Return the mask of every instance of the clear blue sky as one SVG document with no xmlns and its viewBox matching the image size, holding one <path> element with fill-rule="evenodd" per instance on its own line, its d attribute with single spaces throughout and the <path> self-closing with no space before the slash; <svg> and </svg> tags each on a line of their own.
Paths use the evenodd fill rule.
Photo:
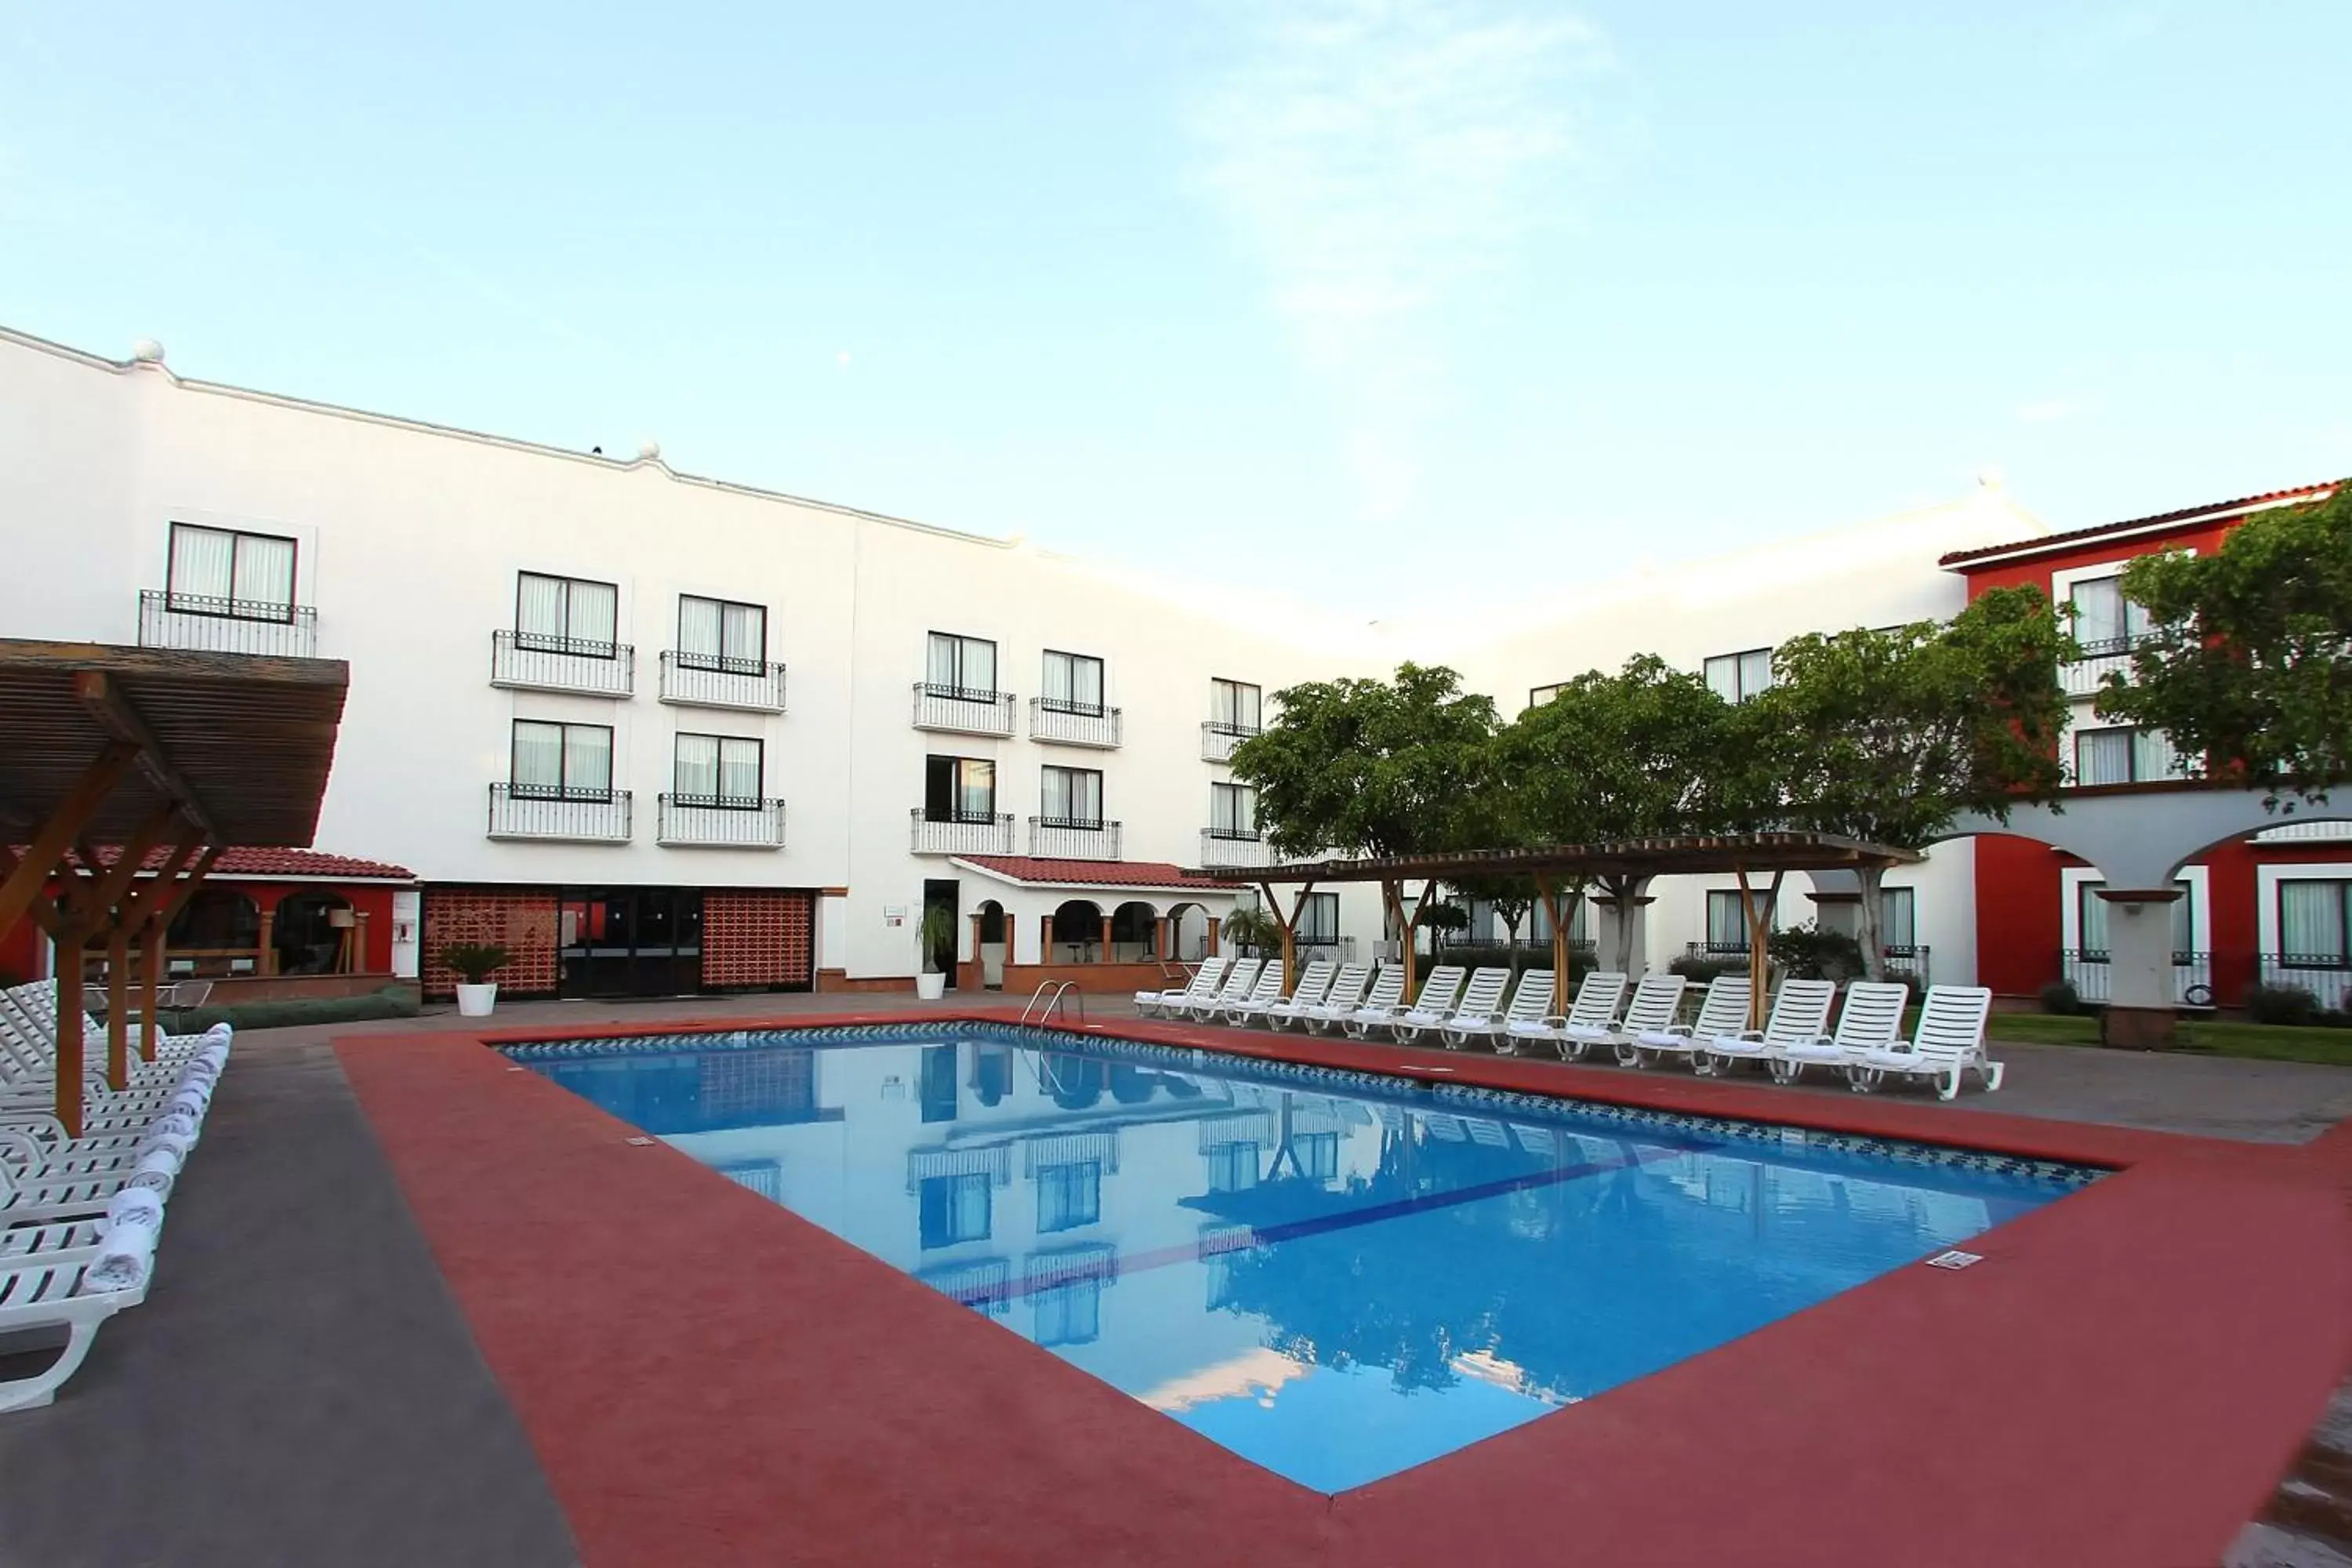
<svg viewBox="0 0 2352 1568">
<path fill-rule="evenodd" d="M 1534 572 L 1706 551 L 1958 495 L 1988 464 L 2053 525 L 2074 526 L 2352 472 L 2352 120 L 2341 104 L 2352 5 L 2314 4 L 1530 4 L 1385 0 L 814 5 L 0 4 L 0 322 L 114 355 L 153 335 L 181 373 L 608 452 L 654 436 L 679 468 L 1137 563 L 1172 558 L 1399 610 L 1418 597 L 1461 605 Z"/>
</svg>

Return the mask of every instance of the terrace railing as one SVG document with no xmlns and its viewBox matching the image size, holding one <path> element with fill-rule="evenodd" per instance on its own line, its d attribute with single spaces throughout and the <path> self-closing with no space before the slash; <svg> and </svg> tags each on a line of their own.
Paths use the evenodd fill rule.
<svg viewBox="0 0 2352 1568">
<path fill-rule="evenodd" d="M 921 730 L 1010 737 L 1013 733 L 1015 697 L 1006 692 L 963 688 L 920 681 L 914 683 L 912 727 Z"/>
<path fill-rule="evenodd" d="M 911 852 L 919 854 L 982 854 L 1009 855 L 1014 853 L 1014 816 L 1010 814 L 969 814 L 941 817 L 929 817 L 922 807 L 911 810 Z"/>
<path fill-rule="evenodd" d="M 1120 858 L 1121 823 L 1115 821 L 1038 816 L 1029 818 L 1029 854 L 1039 858 L 1115 861 Z"/>
<path fill-rule="evenodd" d="M 782 662 L 734 658 L 667 650 L 660 653 L 660 700 L 663 703 L 774 713 L 786 711 L 786 668 Z"/>
<path fill-rule="evenodd" d="M 498 839 L 583 842 L 626 842 L 632 835 L 632 794 L 626 790 L 595 791 L 555 791 L 494 783 L 489 786 L 488 837 Z"/>
<path fill-rule="evenodd" d="M 2102 689 L 2109 673 L 2119 673 L 2128 677 L 2131 669 L 2133 649 L 2148 639 L 2146 636 L 2127 636 L 2082 643 L 2083 658 L 2060 665 L 2061 687 L 2068 696 L 2094 696 Z"/>
<path fill-rule="evenodd" d="M 785 804 L 783 799 L 673 795 L 666 793 L 657 796 L 657 842 L 665 846 L 781 849 L 785 843 Z"/>
<path fill-rule="evenodd" d="M 2113 991 L 2110 955 L 2105 950 L 2061 950 L 2062 976 L 2074 986 L 2079 998 L 2087 1003 L 2103 1004 L 2112 1001 Z M 2177 951 L 2172 954 L 2173 1001 L 2178 1006 L 2210 1007 L 2213 1000 L 2210 952 Z"/>
<path fill-rule="evenodd" d="M 2322 1007 L 2337 1010 L 2352 1008 L 2352 963 L 2342 954 L 2263 952 L 2258 955 L 2258 973 L 2264 985 L 2296 987 L 2309 992 Z"/>
<path fill-rule="evenodd" d="M 1210 720 L 1201 725 L 1202 760 L 1215 763 L 1228 762 L 1236 747 L 1244 741 L 1260 732 L 1258 729 Z"/>
<path fill-rule="evenodd" d="M 1251 868 L 1269 866 L 1275 863 L 1271 847 L 1261 834 L 1255 830 L 1213 828 L 1202 828 L 1201 837 L 1200 863 L 1203 868 Z"/>
<path fill-rule="evenodd" d="M 634 691 L 634 648 L 631 645 L 502 630 L 494 631 L 490 685 L 499 687 L 628 698 Z"/>
<path fill-rule="evenodd" d="M 1068 703 L 1051 699 L 1033 698 L 1029 703 L 1030 739 L 1042 742 L 1113 750 L 1122 744 L 1122 711 L 1115 707 Z"/>
<path fill-rule="evenodd" d="M 300 658 L 317 656 L 316 607 L 221 598 L 150 590 L 141 592 L 138 638 L 140 647 Z"/>
</svg>

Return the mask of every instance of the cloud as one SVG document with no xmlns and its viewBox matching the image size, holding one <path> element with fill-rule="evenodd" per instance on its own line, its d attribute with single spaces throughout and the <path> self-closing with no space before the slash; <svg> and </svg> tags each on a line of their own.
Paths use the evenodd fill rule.
<svg viewBox="0 0 2352 1568">
<path fill-rule="evenodd" d="M 2072 419 L 2095 411 L 2096 405 L 2086 400 L 2060 397 L 2032 402 L 2019 405 L 2014 412 L 2018 420 L 2030 423 L 2050 423 Z"/>
<path fill-rule="evenodd" d="M 1348 449 L 1369 516 L 1393 515 L 1409 500 L 1417 475 L 1416 434 L 1433 413 L 1445 358 L 1429 318 L 1511 271 L 1529 237 L 1560 210 L 1556 183 L 1580 154 L 1570 88 L 1608 60 L 1601 37 L 1591 26 L 1542 6 L 1499 0 L 1312 0 L 1231 10 L 1238 46 L 1188 115 L 1193 181 L 1265 274 L 1270 299 L 1311 368 L 1345 390 Z"/>
</svg>

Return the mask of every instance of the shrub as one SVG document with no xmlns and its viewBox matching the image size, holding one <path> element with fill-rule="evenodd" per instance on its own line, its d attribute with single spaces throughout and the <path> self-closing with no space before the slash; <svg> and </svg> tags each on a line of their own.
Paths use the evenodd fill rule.
<svg viewBox="0 0 2352 1568">
<path fill-rule="evenodd" d="M 441 963 L 459 974 L 467 984 L 479 984 L 486 983 L 493 973 L 510 961 L 512 953 L 507 947 L 497 943 L 456 942 L 444 946 L 440 953 Z"/>
<path fill-rule="evenodd" d="M 1530 968 L 1548 967 L 1551 961 L 1549 947 L 1524 947 L 1513 949 L 1499 943 L 1448 942 L 1417 961 L 1416 973 L 1423 975 L 1436 964 L 1454 964 L 1472 970 L 1483 967 L 1509 968 L 1516 973 Z M 1582 948 L 1570 949 L 1570 980 L 1574 980 L 1598 966 L 1594 955 Z"/>
<path fill-rule="evenodd" d="M 2071 982 L 2061 980 L 2042 986 L 2039 994 L 2041 1005 L 2045 1013 L 2063 1016 L 2080 1015 L 2084 1009 L 2079 992 Z"/>
<path fill-rule="evenodd" d="M 1683 976 L 1695 985 L 1703 985 L 1724 974 L 1746 974 L 1750 967 L 1745 959 L 1700 957 L 1685 954 L 1669 962 L 1668 970 L 1670 973 Z"/>
<path fill-rule="evenodd" d="M 2259 1024 L 2291 1026 L 2308 1026 L 2315 1022 L 2319 1012 L 2316 997 L 2310 990 L 2299 986 L 2263 984 L 2252 987 L 2246 994 L 2245 1008 L 2249 1020 Z"/>
<path fill-rule="evenodd" d="M 1821 928 L 1815 921 L 1777 931 L 1769 936 L 1768 950 L 1770 961 L 1790 977 L 1803 979 L 1824 979 L 1842 983 L 1860 976 L 1864 968 L 1861 948 L 1855 938 L 1839 931 Z"/>
</svg>

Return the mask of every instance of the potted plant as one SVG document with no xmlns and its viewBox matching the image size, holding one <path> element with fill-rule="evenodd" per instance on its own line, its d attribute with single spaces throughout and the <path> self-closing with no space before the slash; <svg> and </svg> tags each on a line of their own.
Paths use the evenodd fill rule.
<svg viewBox="0 0 2352 1568">
<path fill-rule="evenodd" d="M 926 905 L 916 931 L 922 963 L 917 983 L 918 996 L 925 1000 L 936 1001 L 943 998 L 947 975 L 940 967 L 941 953 L 953 954 L 956 944 L 955 917 L 945 905 Z"/>
<path fill-rule="evenodd" d="M 1282 935 L 1280 924 L 1264 910 L 1243 904 L 1226 915 L 1223 922 L 1223 939 L 1246 954 L 1266 952 L 1279 947 Z"/>
<path fill-rule="evenodd" d="M 446 945 L 440 954 L 443 963 L 462 977 L 456 988 L 459 1013 L 463 1016 L 488 1016 L 493 1012 L 498 986 L 489 977 L 510 961 L 512 954 L 505 946 L 495 943 L 461 942 Z"/>
</svg>

